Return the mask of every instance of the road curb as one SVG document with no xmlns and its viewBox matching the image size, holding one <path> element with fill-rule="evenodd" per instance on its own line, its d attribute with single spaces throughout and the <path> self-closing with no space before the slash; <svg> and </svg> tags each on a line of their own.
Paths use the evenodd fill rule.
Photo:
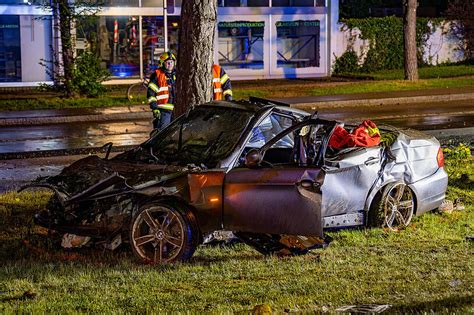
<svg viewBox="0 0 474 315">
<path fill-rule="evenodd" d="M 35 125 L 56 124 L 60 124 L 82 122 L 93 122 L 114 121 L 150 119 L 151 121 L 152 117 L 151 112 L 126 112 L 122 113 L 100 114 L 69 116 L 60 116 L 38 117 L 32 117 L 10 118 L 0 119 L 0 126 L 28 126 Z"/>
<path fill-rule="evenodd" d="M 32 158 L 47 157 L 57 156 L 78 155 L 90 155 L 102 153 L 102 154 L 107 152 L 107 148 L 101 147 L 88 147 L 86 148 L 60 149 L 56 150 L 27 151 L 23 152 L 0 153 L 0 161 L 3 160 L 26 159 Z M 122 152 L 133 148 L 138 145 L 125 145 L 123 146 L 112 146 L 111 152 Z"/>
<path fill-rule="evenodd" d="M 325 101 L 302 103 L 295 103 L 291 104 L 291 108 L 296 108 L 304 110 L 313 110 L 327 108 L 356 107 L 354 106 L 375 106 L 392 105 L 412 103 L 422 103 L 431 102 L 435 103 L 440 102 L 454 101 L 469 100 L 474 100 L 474 93 L 463 93 L 459 94 L 432 95 L 391 98 L 369 99 L 357 99 L 349 100 Z"/>
</svg>

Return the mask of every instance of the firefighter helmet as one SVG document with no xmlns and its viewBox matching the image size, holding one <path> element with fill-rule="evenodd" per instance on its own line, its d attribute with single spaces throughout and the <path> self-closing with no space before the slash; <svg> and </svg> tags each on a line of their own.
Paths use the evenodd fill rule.
<svg viewBox="0 0 474 315">
<path fill-rule="evenodd" d="M 174 60 L 172 61 L 176 62 L 176 58 L 174 54 L 170 52 L 165 52 L 161 54 L 159 59 L 160 67 L 163 67 L 165 61 L 170 60 Z"/>
</svg>

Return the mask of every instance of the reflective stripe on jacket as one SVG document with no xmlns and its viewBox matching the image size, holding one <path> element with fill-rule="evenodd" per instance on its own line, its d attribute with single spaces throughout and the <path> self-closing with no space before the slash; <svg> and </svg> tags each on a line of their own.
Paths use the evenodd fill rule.
<svg viewBox="0 0 474 315">
<path fill-rule="evenodd" d="M 157 109 L 174 110 L 174 105 L 170 101 L 170 87 L 166 73 L 162 69 L 157 69 L 155 73 L 156 77 L 152 76 L 148 85 L 148 93 L 147 91 L 148 98 L 148 102 L 152 109 Z"/>
<path fill-rule="evenodd" d="M 229 77 L 222 68 L 218 65 L 214 64 L 213 67 L 213 99 L 216 100 L 222 100 L 226 95 L 229 96 L 225 99 L 231 99 L 232 95 L 232 93 L 230 81 Z"/>
</svg>

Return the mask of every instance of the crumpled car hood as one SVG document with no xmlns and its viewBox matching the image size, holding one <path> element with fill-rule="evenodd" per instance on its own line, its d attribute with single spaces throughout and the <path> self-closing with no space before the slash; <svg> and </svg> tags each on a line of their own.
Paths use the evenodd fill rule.
<svg viewBox="0 0 474 315">
<path fill-rule="evenodd" d="M 124 177 L 128 186 L 136 186 L 151 181 L 155 181 L 174 173 L 185 174 L 189 169 L 181 166 L 171 166 L 140 163 L 133 163 L 124 161 L 104 160 L 96 156 L 90 156 L 75 162 L 62 170 L 61 174 L 54 176 L 40 179 L 36 182 L 54 186 L 58 190 L 72 196 L 82 192 L 101 181 L 115 174 Z"/>
</svg>

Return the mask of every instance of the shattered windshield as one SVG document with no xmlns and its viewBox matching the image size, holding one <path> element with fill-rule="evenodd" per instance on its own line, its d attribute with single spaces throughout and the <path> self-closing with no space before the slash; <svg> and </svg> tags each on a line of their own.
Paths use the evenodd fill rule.
<svg viewBox="0 0 474 315">
<path fill-rule="evenodd" d="M 216 167 L 217 163 L 229 154 L 234 147 L 248 123 L 253 116 L 253 112 L 238 109 L 221 107 L 207 107 L 202 106 L 190 111 L 187 117 L 183 116 L 171 125 L 162 133 L 157 135 L 149 141 L 147 147 L 142 149 L 150 151 L 150 154 L 160 163 L 176 165 L 186 165 L 191 164 L 200 165 L 202 164 L 209 168 Z"/>
</svg>

